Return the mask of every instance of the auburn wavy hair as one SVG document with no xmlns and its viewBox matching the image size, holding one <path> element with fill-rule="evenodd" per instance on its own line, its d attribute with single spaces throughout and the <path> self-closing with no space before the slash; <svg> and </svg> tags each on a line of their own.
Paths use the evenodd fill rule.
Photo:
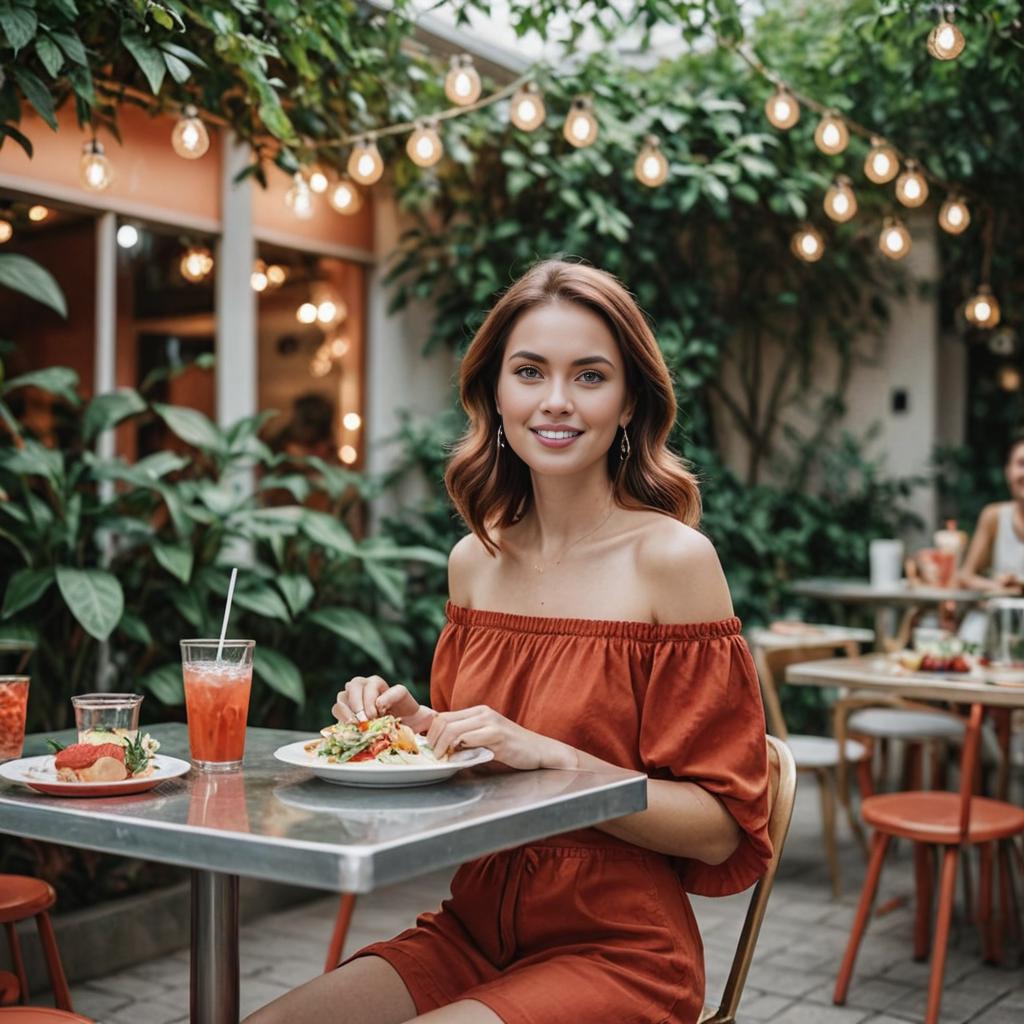
<svg viewBox="0 0 1024 1024">
<path fill-rule="evenodd" d="M 528 512 L 533 499 L 530 469 L 509 446 L 500 447 L 496 439 L 500 420 L 496 406 L 497 383 L 508 337 L 519 317 L 532 308 L 555 302 L 575 303 L 599 315 L 614 336 L 625 365 L 627 395 L 634 405 L 628 429 L 631 450 L 628 459 L 620 459 L 621 430 L 606 455 L 615 501 L 620 507 L 656 511 L 695 527 L 700 520 L 701 504 L 697 480 L 684 461 L 667 448 L 666 441 L 675 420 L 677 408 L 669 372 L 652 331 L 638 305 L 623 285 L 611 274 L 583 264 L 550 259 L 535 264 L 503 293 L 476 333 L 462 361 L 460 371 L 460 399 L 469 419 L 467 430 L 456 445 L 445 475 L 445 485 L 459 513 L 492 555 L 498 548 L 488 530 L 507 528 Z"/>
</svg>

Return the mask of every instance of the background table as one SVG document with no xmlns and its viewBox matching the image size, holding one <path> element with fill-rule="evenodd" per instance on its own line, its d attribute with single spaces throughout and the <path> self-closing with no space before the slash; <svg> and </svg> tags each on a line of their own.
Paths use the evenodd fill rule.
<svg viewBox="0 0 1024 1024">
<path fill-rule="evenodd" d="M 643 810 L 646 805 L 646 775 L 629 771 L 463 772 L 441 785 L 387 791 L 335 786 L 273 759 L 273 750 L 309 734 L 249 728 L 242 771 L 212 775 L 194 771 L 141 795 L 84 799 L 50 797 L 0 782 L 0 829 L 6 833 L 84 848 L 192 867 L 191 1018 L 194 1024 L 237 1024 L 239 1011 L 238 876 L 245 875 L 329 890 L 360 893 L 507 848 Z M 162 753 L 188 759 L 185 725 L 144 726 L 162 743 Z M 28 737 L 24 755 L 48 752 L 43 736 Z M 51 734 L 65 742 L 75 739 L 72 733 Z"/>
</svg>

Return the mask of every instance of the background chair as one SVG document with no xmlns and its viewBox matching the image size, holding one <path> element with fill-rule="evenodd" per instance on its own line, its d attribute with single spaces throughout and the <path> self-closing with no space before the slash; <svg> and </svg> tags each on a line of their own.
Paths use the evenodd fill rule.
<svg viewBox="0 0 1024 1024">
<path fill-rule="evenodd" d="M 817 779 L 821 803 L 822 834 L 834 896 L 840 895 L 841 883 L 838 851 L 836 843 L 835 803 L 838 798 L 854 836 L 866 851 L 866 839 L 849 801 L 848 787 L 841 783 L 840 769 L 848 763 L 857 764 L 866 763 L 869 750 L 856 740 L 846 739 L 842 742 L 833 737 L 790 733 L 784 718 L 776 680 L 782 678 L 786 665 L 827 657 L 839 648 L 852 655 L 859 653 L 859 643 L 870 641 L 873 635 L 870 631 L 821 626 L 817 632 L 804 637 L 775 634 L 769 630 L 752 630 L 748 638 L 760 682 L 769 730 L 789 745 L 798 772 L 813 773 Z"/>
<path fill-rule="evenodd" d="M 92 1020 L 68 1011 L 52 1008 L 28 1007 L 7 1007 L 0 1009 L 0 1024 L 96 1024 Z"/>
<path fill-rule="evenodd" d="M 981 914 L 986 960 L 995 957 L 999 941 L 992 923 L 991 861 L 996 843 L 1024 834 L 1024 809 L 999 801 L 973 795 L 979 761 L 983 706 L 973 705 L 966 729 L 961 763 L 959 793 L 926 791 L 881 794 L 865 798 L 861 808 L 864 821 L 874 828 L 871 857 L 852 930 L 834 989 L 834 1003 L 842 1005 L 846 999 L 857 954 L 871 913 L 887 848 L 895 835 L 915 843 L 915 872 L 917 880 L 917 901 L 914 943 L 914 957 L 923 960 L 932 944 L 932 956 L 925 1024 L 938 1024 L 946 955 L 959 856 L 968 846 L 979 845 L 982 853 Z M 930 942 L 931 905 L 933 888 L 931 846 L 943 850 L 934 942 Z"/>
<path fill-rule="evenodd" d="M 769 833 L 773 848 L 772 858 L 764 874 L 754 887 L 719 1008 L 706 1005 L 698 1021 L 706 1024 L 735 1024 L 737 1010 L 752 961 L 757 940 L 791 820 L 796 790 L 796 766 L 792 753 L 783 741 L 772 736 L 767 736 L 771 777 Z"/>
<path fill-rule="evenodd" d="M 0 919 L 6 930 L 12 965 L 19 984 L 19 1000 L 25 1002 L 29 995 L 28 983 L 16 928 L 17 922 L 34 917 L 39 935 L 56 1005 L 59 1009 L 71 1011 L 73 1007 L 48 911 L 56 902 L 56 893 L 49 884 L 33 877 L 3 874 L 0 878 Z"/>
</svg>

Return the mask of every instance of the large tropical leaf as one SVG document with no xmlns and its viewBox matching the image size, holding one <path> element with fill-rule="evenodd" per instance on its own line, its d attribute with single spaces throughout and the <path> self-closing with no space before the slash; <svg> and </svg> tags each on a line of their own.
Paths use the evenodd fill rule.
<svg viewBox="0 0 1024 1024">
<path fill-rule="evenodd" d="M 165 569 L 184 583 L 188 584 L 192 572 L 194 553 L 192 547 L 182 544 L 173 544 L 158 542 L 153 544 L 153 554 L 159 564 Z"/>
<path fill-rule="evenodd" d="M 14 573 L 11 577 L 5 593 L 2 612 L 2 617 L 7 618 L 32 605 L 48 590 L 54 579 L 54 574 L 51 568 L 37 570 L 25 569 Z"/>
<path fill-rule="evenodd" d="M 96 396 L 87 406 L 83 417 L 82 426 L 83 439 L 88 443 L 92 441 L 99 433 L 114 426 L 121 421 L 146 409 L 146 402 L 134 389 L 124 388 L 116 391 Z"/>
<path fill-rule="evenodd" d="M 153 408 L 175 435 L 189 444 L 202 450 L 220 454 L 224 449 L 224 440 L 222 434 L 209 418 L 199 411 L 194 409 L 172 406 L 160 403 L 153 403 Z"/>
<path fill-rule="evenodd" d="M 79 383 L 79 376 L 74 370 L 64 367 L 50 367 L 45 369 L 27 372 L 4 383 L 0 393 L 5 395 L 19 388 L 31 386 L 58 396 L 76 407 L 81 402 L 77 391 Z M 5 257 L 0 254 L 0 262 Z"/>
<path fill-rule="evenodd" d="M 63 566 L 56 568 L 58 586 L 66 604 L 76 619 L 90 635 L 101 641 L 107 640 L 120 619 L 124 609 L 123 591 L 117 578 L 110 573 L 99 569 L 79 569 Z"/>
<path fill-rule="evenodd" d="M 63 317 L 67 317 L 67 306 L 63 292 L 53 276 L 48 271 L 33 260 L 20 254 L 6 253 L 0 255 L 0 285 L 21 293 L 53 309 Z"/>
<path fill-rule="evenodd" d="M 280 595 L 270 587 L 265 585 L 259 585 L 236 590 L 234 596 L 234 601 L 238 606 L 262 616 L 287 622 L 291 619 L 288 608 Z"/>
<path fill-rule="evenodd" d="M 308 538 L 343 555 L 358 556 L 358 549 L 349 531 L 335 518 L 325 513 L 307 511 L 302 521 L 302 529 Z"/>
<path fill-rule="evenodd" d="M 340 607 L 331 607 L 314 610 L 308 617 L 309 621 L 324 627 L 370 656 L 373 661 L 372 668 L 391 672 L 394 668 L 393 660 L 380 633 L 370 618 L 356 609 Z"/>
<path fill-rule="evenodd" d="M 182 668 L 180 664 L 171 662 L 163 665 L 147 674 L 139 681 L 139 685 L 155 695 L 162 703 L 172 706 L 181 706 L 184 702 L 184 694 Z"/>
<path fill-rule="evenodd" d="M 305 694 L 300 670 L 288 657 L 271 648 L 257 645 L 254 656 L 254 672 L 271 688 L 301 706 L 305 701 Z"/>
</svg>

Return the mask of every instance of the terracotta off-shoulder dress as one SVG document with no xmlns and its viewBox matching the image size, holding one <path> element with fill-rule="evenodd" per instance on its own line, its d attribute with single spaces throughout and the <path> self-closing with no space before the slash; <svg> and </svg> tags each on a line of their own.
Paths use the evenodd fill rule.
<svg viewBox="0 0 1024 1024">
<path fill-rule="evenodd" d="M 741 844 L 729 859 L 717 867 L 651 852 L 595 829 L 580 830 L 482 858 L 460 867 L 452 882 L 452 897 L 396 938 L 368 946 L 354 956 L 381 956 L 399 972 L 421 1014 L 464 997 L 480 1001 L 508 1024 L 688 1024 L 697 1020 L 704 998 L 703 946 L 686 892 L 723 896 L 749 887 L 763 871 L 772 853 L 767 827 L 768 772 L 763 713 L 755 672 L 737 619 L 682 625 L 540 617 L 467 609 L 449 603 L 446 624 L 436 648 L 431 681 L 432 705 L 439 711 L 486 704 L 525 727 L 563 741 L 607 761 L 657 778 L 693 781 L 720 798 L 741 827 Z"/>
</svg>

